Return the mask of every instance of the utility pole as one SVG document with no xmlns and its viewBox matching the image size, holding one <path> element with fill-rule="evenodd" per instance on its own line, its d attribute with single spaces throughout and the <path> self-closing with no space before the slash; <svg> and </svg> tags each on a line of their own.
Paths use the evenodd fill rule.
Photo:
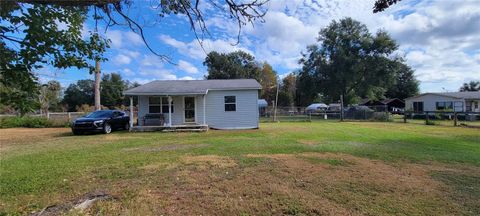
<svg viewBox="0 0 480 216">
<path fill-rule="evenodd" d="M 341 110 L 340 117 L 341 119 L 339 120 L 344 121 L 344 101 L 343 94 L 341 94 L 340 97 L 340 106 Z"/>
<path fill-rule="evenodd" d="M 276 116 L 277 112 L 278 101 L 279 85 L 279 80 L 277 80 L 276 96 L 275 100 L 274 115 L 274 120 L 275 122 L 279 121 L 277 119 L 277 114 Z"/>
<path fill-rule="evenodd" d="M 101 73 L 100 68 L 100 61 L 98 60 L 96 60 L 95 73 L 95 83 L 94 87 L 95 97 L 95 110 L 101 110 L 100 89 L 100 83 L 101 79 L 100 74 Z"/>
</svg>

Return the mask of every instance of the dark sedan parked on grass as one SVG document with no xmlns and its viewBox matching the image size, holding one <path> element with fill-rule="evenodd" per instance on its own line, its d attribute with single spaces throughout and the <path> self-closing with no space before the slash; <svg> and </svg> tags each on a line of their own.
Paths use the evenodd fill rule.
<svg viewBox="0 0 480 216">
<path fill-rule="evenodd" d="M 72 131 L 74 135 L 80 134 L 84 132 L 101 132 L 107 134 L 112 132 L 112 130 L 121 129 L 129 130 L 129 116 L 124 113 L 124 112 L 116 110 L 99 110 L 77 119 L 72 122 Z"/>
</svg>

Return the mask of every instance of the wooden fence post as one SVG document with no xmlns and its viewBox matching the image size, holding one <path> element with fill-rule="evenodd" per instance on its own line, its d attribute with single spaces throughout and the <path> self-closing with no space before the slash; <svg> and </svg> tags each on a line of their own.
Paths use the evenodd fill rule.
<svg viewBox="0 0 480 216">
<path fill-rule="evenodd" d="M 454 126 L 457 126 L 457 119 L 458 121 L 457 116 L 457 112 L 454 112 Z"/>
<path fill-rule="evenodd" d="M 429 111 L 425 112 L 425 120 L 426 120 L 425 124 L 428 125 L 429 123 L 429 117 L 428 112 Z"/>
<path fill-rule="evenodd" d="M 404 111 L 404 120 L 403 118 L 405 124 L 406 122 L 407 124 L 407 113 L 408 112 Z"/>
</svg>

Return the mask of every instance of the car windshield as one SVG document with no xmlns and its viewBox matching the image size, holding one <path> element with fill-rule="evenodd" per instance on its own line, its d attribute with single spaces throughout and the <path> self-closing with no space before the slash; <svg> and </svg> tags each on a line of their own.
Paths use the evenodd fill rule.
<svg viewBox="0 0 480 216">
<path fill-rule="evenodd" d="M 96 111 L 91 113 L 85 116 L 88 118 L 103 118 L 110 117 L 112 113 L 111 111 Z"/>
</svg>

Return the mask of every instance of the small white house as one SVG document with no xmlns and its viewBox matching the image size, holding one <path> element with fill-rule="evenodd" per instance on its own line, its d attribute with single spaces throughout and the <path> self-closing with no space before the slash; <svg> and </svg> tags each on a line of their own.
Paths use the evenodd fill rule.
<svg viewBox="0 0 480 216">
<path fill-rule="evenodd" d="M 417 112 L 446 110 L 460 112 L 480 112 L 480 91 L 474 92 L 456 92 L 434 93 L 426 93 L 416 96 L 405 99 L 405 106 L 406 110 Z"/>
<path fill-rule="evenodd" d="M 138 97 L 138 115 L 137 126 L 134 126 L 132 121 L 131 126 L 135 127 L 150 126 L 164 127 L 187 126 L 197 125 L 217 129 L 251 129 L 259 127 L 259 119 L 258 96 L 261 86 L 255 79 L 230 79 L 228 80 L 176 80 L 154 81 L 126 91 L 123 93 L 130 98 L 131 103 L 133 103 L 133 97 Z M 151 117 L 155 120 L 151 122 Z M 156 119 L 158 116 L 161 120 Z"/>
</svg>

